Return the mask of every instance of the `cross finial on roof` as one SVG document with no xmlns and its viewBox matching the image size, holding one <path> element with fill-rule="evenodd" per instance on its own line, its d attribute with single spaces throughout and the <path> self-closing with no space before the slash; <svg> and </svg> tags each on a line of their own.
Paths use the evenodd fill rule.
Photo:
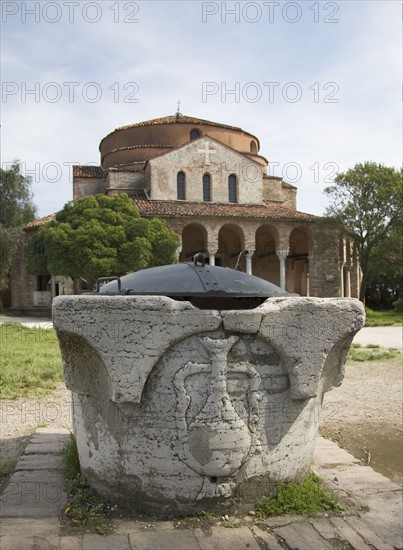
<svg viewBox="0 0 403 550">
<path fill-rule="evenodd" d="M 181 115 L 180 108 L 181 103 L 180 100 L 178 100 L 177 105 L 177 110 L 176 115 L 179 116 Z"/>
</svg>

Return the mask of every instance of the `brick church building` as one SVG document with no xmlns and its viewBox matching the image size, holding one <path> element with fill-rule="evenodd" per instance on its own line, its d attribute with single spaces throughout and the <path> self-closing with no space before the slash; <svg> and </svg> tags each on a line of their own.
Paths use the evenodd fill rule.
<svg viewBox="0 0 403 550">
<path fill-rule="evenodd" d="M 354 243 L 347 238 L 331 240 L 332 244 L 324 246 L 317 229 L 315 216 L 296 210 L 297 188 L 282 179 L 268 175 L 268 160 L 260 154 L 260 145 L 257 137 L 240 128 L 178 114 L 124 126 L 116 129 L 100 141 L 100 166 L 73 166 L 73 198 L 78 199 L 89 195 L 127 193 L 143 217 L 160 217 L 179 237 L 178 261 L 188 262 L 196 252 L 204 252 L 209 263 L 226 267 L 234 267 L 242 251 L 248 251 L 241 256 L 241 267 L 247 272 L 270 281 L 289 291 L 305 296 L 326 297 L 346 296 L 359 297 L 360 270 Z M 71 293 L 71 285 L 62 277 L 55 277 L 52 291 L 49 274 L 37 277 L 26 273 L 24 266 L 24 251 L 22 247 L 15 259 L 13 272 L 20 275 L 11 277 L 12 309 L 45 308 L 50 306 L 52 293 Z M 53 216 L 48 216 L 25 225 L 26 237 Z"/>
</svg>

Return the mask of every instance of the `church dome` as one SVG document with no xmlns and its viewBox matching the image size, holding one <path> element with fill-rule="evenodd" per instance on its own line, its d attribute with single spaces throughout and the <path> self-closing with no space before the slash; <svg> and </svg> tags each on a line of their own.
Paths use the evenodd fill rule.
<svg viewBox="0 0 403 550">
<path fill-rule="evenodd" d="M 102 139 L 99 148 L 101 155 L 101 164 L 103 168 L 108 168 L 146 161 L 202 136 L 209 136 L 239 152 L 261 162 L 262 157 L 258 155 L 260 145 L 257 137 L 236 127 L 184 115 L 178 113 L 173 115 L 119 127 Z"/>
</svg>

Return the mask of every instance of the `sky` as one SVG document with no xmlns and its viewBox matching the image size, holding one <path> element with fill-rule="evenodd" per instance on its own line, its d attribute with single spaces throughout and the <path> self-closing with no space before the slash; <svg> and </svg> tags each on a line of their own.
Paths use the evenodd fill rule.
<svg viewBox="0 0 403 550">
<path fill-rule="evenodd" d="M 99 141 L 117 127 L 176 113 L 178 99 L 183 114 L 240 127 L 260 139 L 260 153 L 269 160 L 269 173 L 298 186 L 297 206 L 299 210 L 321 215 L 329 202 L 322 190 L 332 183 L 335 176 L 360 162 L 371 161 L 398 168 L 401 164 L 402 139 L 401 84 L 401 6 L 399 1 L 273 1 L 255 2 L 147 1 L 141 2 L 111 1 L 3 1 L 1 7 L 1 167 L 7 169 L 16 158 L 20 160 L 22 174 L 31 176 L 35 202 L 40 217 L 58 211 L 72 198 L 72 164 L 99 164 Z"/>
</svg>

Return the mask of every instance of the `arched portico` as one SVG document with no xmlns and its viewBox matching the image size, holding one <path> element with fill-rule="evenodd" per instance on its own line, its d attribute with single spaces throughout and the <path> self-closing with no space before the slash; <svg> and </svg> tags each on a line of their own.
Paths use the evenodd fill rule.
<svg viewBox="0 0 403 550">
<path fill-rule="evenodd" d="M 311 247 L 311 238 L 308 232 L 303 228 L 295 228 L 290 232 L 289 243 L 289 251 L 286 266 L 286 289 L 290 292 L 294 292 L 299 294 L 302 296 L 309 296 L 309 255 Z"/>
<path fill-rule="evenodd" d="M 239 254 L 245 247 L 245 239 L 243 230 L 237 224 L 226 224 L 221 227 L 218 236 L 218 248 L 216 256 L 216 265 L 234 268 L 236 265 Z M 244 257 L 241 261 L 241 266 L 244 271 L 246 270 L 246 262 Z"/>
<path fill-rule="evenodd" d="M 276 250 L 278 246 L 279 238 L 278 230 L 274 227 L 268 224 L 263 224 L 257 230 L 255 236 L 255 251 L 252 262 L 252 269 L 253 275 L 257 276 L 274 283 L 279 286 L 280 282 L 279 259 L 276 253 Z"/>
<path fill-rule="evenodd" d="M 182 235 L 182 250 L 179 257 L 179 262 L 185 262 L 190 261 L 195 254 L 199 252 L 207 253 L 208 234 L 206 228 L 202 225 L 198 223 L 190 223 L 183 228 Z"/>
</svg>

